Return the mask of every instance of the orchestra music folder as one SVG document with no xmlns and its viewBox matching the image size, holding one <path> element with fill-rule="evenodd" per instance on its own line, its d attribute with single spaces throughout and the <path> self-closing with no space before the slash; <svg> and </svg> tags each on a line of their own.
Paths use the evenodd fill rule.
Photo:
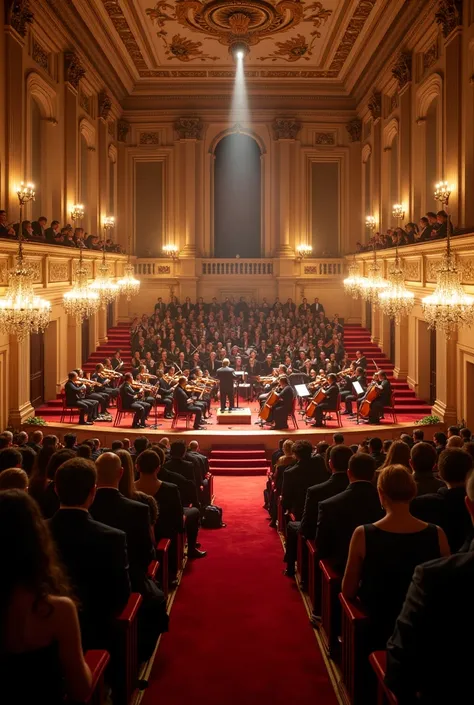
<svg viewBox="0 0 474 705">
<path fill-rule="evenodd" d="M 295 387 L 296 392 L 299 397 L 305 397 L 310 396 L 310 393 L 305 384 L 296 384 Z"/>
<path fill-rule="evenodd" d="M 364 390 L 360 383 L 358 381 L 354 381 L 353 384 L 353 386 L 358 396 L 359 395 L 364 394 Z"/>
</svg>

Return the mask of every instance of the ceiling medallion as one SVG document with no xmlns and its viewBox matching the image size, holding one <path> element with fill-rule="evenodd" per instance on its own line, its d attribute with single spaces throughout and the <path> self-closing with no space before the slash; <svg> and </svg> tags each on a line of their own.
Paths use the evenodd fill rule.
<svg viewBox="0 0 474 705">
<path fill-rule="evenodd" d="M 302 22 L 309 22 L 314 25 L 311 34 L 313 41 L 320 36 L 318 29 L 331 15 L 332 11 L 324 8 L 321 2 L 315 2 L 307 6 L 300 0 L 226 0 L 177 0 L 174 11 L 169 13 L 170 5 L 166 0 L 159 0 L 154 7 L 146 10 L 147 14 L 157 25 L 159 29 L 158 35 L 165 39 L 165 24 L 174 20 L 187 29 L 196 31 L 216 40 L 221 44 L 228 47 L 231 54 L 236 47 L 243 47 L 247 52 L 261 41 L 272 36 L 292 29 Z M 291 53 L 291 46 L 286 53 L 284 46 L 280 54 Z M 298 46 L 299 57 L 303 50 Z"/>
</svg>

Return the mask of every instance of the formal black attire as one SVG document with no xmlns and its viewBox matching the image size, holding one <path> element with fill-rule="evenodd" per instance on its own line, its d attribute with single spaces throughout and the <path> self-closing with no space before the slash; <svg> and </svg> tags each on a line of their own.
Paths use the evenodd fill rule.
<svg viewBox="0 0 474 705">
<path fill-rule="evenodd" d="M 314 540 L 316 536 L 318 515 L 319 515 L 319 503 L 336 495 L 345 490 L 349 483 L 347 473 L 340 471 L 332 474 L 327 480 L 310 487 L 307 492 L 304 507 L 301 523 L 300 531 L 306 539 Z"/>
<path fill-rule="evenodd" d="M 359 525 L 376 522 L 383 517 L 384 513 L 380 503 L 377 490 L 371 482 L 357 481 L 349 484 L 345 490 L 330 498 L 319 502 L 319 506 L 316 536 L 316 546 L 318 558 L 322 560 L 328 559 L 335 570 L 342 574 L 345 570 L 351 538 L 354 531 Z"/>
<path fill-rule="evenodd" d="M 392 392 L 391 385 L 388 379 L 384 379 L 381 383 L 377 384 L 379 391 L 378 396 L 371 402 L 368 420 L 370 424 L 378 424 L 380 421 L 380 417 L 383 415 L 384 407 L 391 406 L 392 400 Z"/>
<path fill-rule="evenodd" d="M 415 471 L 413 477 L 417 486 L 417 496 L 419 496 L 436 493 L 441 488 L 445 487 L 445 483 L 439 478 L 435 476 L 433 472 L 423 473 L 419 473 Z"/>
<path fill-rule="evenodd" d="M 426 494 L 415 498 L 411 503 L 411 510 L 412 514 L 423 521 L 429 522 L 441 527 L 445 531 L 452 554 L 460 550 L 473 526 L 465 502 L 466 491 L 464 487 L 455 487 L 450 489 L 442 486 L 435 494 Z"/>
<path fill-rule="evenodd" d="M 177 410 L 181 412 L 187 412 L 195 414 L 194 427 L 195 430 L 199 429 L 201 422 L 203 412 L 201 407 L 194 403 L 188 404 L 188 396 L 183 388 L 179 384 L 175 388 L 173 396 Z"/>
<path fill-rule="evenodd" d="M 350 382 L 351 389 L 349 391 L 341 392 L 341 398 L 344 403 L 346 413 L 352 414 L 352 403 L 357 402 L 363 397 L 367 388 L 367 379 L 364 373 L 363 375 L 354 375 L 354 377 L 351 377 Z M 356 394 L 355 388 L 353 390 L 352 384 L 358 381 L 364 392 L 360 394 Z"/>
<path fill-rule="evenodd" d="M 98 402 L 95 400 L 85 398 L 86 388 L 84 384 L 77 384 L 70 380 L 65 383 L 65 394 L 67 407 L 78 408 L 80 411 L 79 423 L 84 423 L 86 412 L 88 421 L 93 421 L 97 418 L 98 412 Z"/>
<path fill-rule="evenodd" d="M 325 395 L 325 400 L 319 403 L 316 408 L 315 413 L 315 426 L 322 426 L 323 414 L 328 411 L 333 411 L 337 409 L 337 405 L 339 394 L 339 388 L 337 383 L 333 383 L 324 391 Z"/>
<path fill-rule="evenodd" d="M 138 395 L 128 382 L 124 382 L 119 389 L 120 389 L 120 396 L 122 404 L 122 408 L 126 410 L 133 410 L 135 413 L 132 426 L 137 428 L 140 424 L 144 426 L 151 407 L 146 401 L 139 400 Z"/>
<path fill-rule="evenodd" d="M 48 645 L 31 650 L 18 653 L 10 653 L 2 651 L 0 658 L 0 676 L 2 687 L 2 701 L 6 703 L 15 703 L 15 705 L 29 705 L 36 703 L 51 705 L 63 705 L 65 701 L 65 690 L 64 675 L 59 652 L 59 643 L 55 640 Z"/>
<path fill-rule="evenodd" d="M 355 362 L 355 363 L 357 367 L 361 367 L 365 370 L 367 367 L 367 359 L 365 355 L 364 355 L 360 358 L 358 358 Z"/>
<path fill-rule="evenodd" d="M 438 530 L 432 523 L 419 532 L 408 533 L 396 533 L 385 531 L 371 524 L 366 524 L 364 528 L 365 536 L 365 555 L 362 566 L 361 579 L 358 595 L 364 608 L 370 618 L 370 632 L 369 641 L 371 650 L 383 649 L 394 628 L 397 617 L 403 605 L 414 570 L 420 563 L 440 557 Z"/>
<path fill-rule="evenodd" d="M 402 609 L 397 619 L 394 631 L 387 644 L 387 660 L 386 683 L 399 699 L 400 705 L 443 705 L 450 703 L 465 705 L 472 699 L 472 666 L 474 653 L 471 636 L 474 630 L 474 613 L 471 607 L 474 584 L 474 544 L 468 553 L 454 555 L 425 563 L 416 568 Z M 448 611 L 443 613 L 444 604 Z M 440 669 L 435 666 L 442 663 Z"/>
<path fill-rule="evenodd" d="M 293 412 L 293 404 L 295 397 L 295 393 L 291 386 L 287 383 L 278 393 L 278 399 L 272 410 L 271 418 L 275 424 L 275 429 L 284 429 L 288 428 L 288 416 Z"/>
<path fill-rule="evenodd" d="M 155 552 L 150 533 L 150 513 L 147 505 L 127 498 L 115 488 L 98 488 L 93 504 L 90 508 L 90 513 L 95 520 L 126 532 L 130 578 L 132 590 L 141 593 L 143 600 L 139 614 L 139 647 L 141 659 L 145 660 L 151 656 L 159 634 L 168 630 L 168 615 L 166 609 L 166 601 L 163 593 L 152 579 L 147 576 L 148 563 L 155 558 Z"/>
<path fill-rule="evenodd" d="M 48 523 L 62 563 L 66 570 L 72 585 L 73 591 L 80 601 L 79 614 L 83 644 L 84 648 L 109 648 L 114 619 L 124 607 L 130 594 L 130 586 L 126 537 L 124 532 L 95 521 L 88 512 L 80 509 L 60 509 Z"/>
<path fill-rule="evenodd" d="M 229 412 L 234 408 L 234 381 L 236 378 L 235 370 L 231 367 L 227 366 L 228 367 L 221 367 L 216 371 L 216 376 L 219 381 L 220 405 L 221 411 L 225 411 L 227 399 L 229 406 Z"/>
</svg>

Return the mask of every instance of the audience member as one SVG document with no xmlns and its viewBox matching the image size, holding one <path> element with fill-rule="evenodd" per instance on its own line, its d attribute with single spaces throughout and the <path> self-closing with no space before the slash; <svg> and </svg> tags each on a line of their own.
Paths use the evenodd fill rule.
<svg viewBox="0 0 474 705">
<path fill-rule="evenodd" d="M 43 433 L 39 430 L 34 430 L 31 434 L 29 443 L 27 445 L 33 449 L 37 454 L 41 451 L 43 439 Z"/>
<path fill-rule="evenodd" d="M 421 442 L 414 445 L 410 453 L 410 464 L 417 487 L 417 496 L 425 495 L 436 492 L 441 488 L 445 486 L 445 483 L 434 475 L 436 469 L 438 457 L 435 447 L 425 442 Z"/>
<path fill-rule="evenodd" d="M 410 468 L 410 449 L 408 445 L 402 441 L 398 440 L 392 442 L 382 464 L 378 469 L 379 473 L 386 467 L 390 465 L 398 464 L 402 465 L 408 469 Z"/>
<path fill-rule="evenodd" d="M 383 450 L 383 445 L 382 440 L 378 437 L 374 437 L 369 440 L 368 449 L 369 447 L 369 453 L 374 460 L 376 465 L 376 470 L 384 463 L 385 457 Z"/>
<path fill-rule="evenodd" d="M 296 461 L 294 465 L 283 471 L 283 478 L 281 498 L 283 509 L 288 512 L 294 514 L 296 521 L 301 521 L 305 504 L 306 493 L 309 488 L 322 482 L 328 479 L 328 475 L 322 459 L 320 455 L 312 456 L 313 448 L 309 441 L 302 440 L 293 444 L 292 452 Z"/>
<path fill-rule="evenodd" d="M 7 447 L 0 451 L 0 472 L 8 468 L 17 467 L 21 468 L 23 458 L 21 452 L 17 448 L 13 447 Z"/>
<path fill-rule="evenodd" d="M 342 584 L 342 591 L 345 597 L 351 599 L 359 598 L 370 619 L 370 646 L 372 650 L 383 648 L 394 627 L 395 621 L 402 607 L 415 567 L 420 563 L 451 554 L 445 533 L 440 527 L 419 520 L 410 514 L 410 502 L 416 495 L 416 484 L 414 478 L 404 466 L 397 465 L 384 468 L 378 479 L 378 489 L 380 501 L 386 512 L 385 517 L 375 523 L 357 527 L 351 540 L 347 565 Z"/>
<path fill-rule="evenodd" d="M 28 475 L 22 468 L 14 467 L 3 470 L 0 474 L 0 490 L 4 490 L 17 489 L 26 491 L 28 488 Z"/>
<path fill-rule="evenodd" d="M 464 442 L 460 435 L 450 435 L 447 441 L 446 447 L 447 449 L 454 448 L 462 448 L 464 444 Z"/>
</svg>

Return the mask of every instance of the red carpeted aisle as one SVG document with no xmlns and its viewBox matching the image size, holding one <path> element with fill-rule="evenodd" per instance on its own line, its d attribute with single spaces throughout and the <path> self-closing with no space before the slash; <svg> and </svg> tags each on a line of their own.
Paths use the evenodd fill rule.
<svg viewBox="0 0 474 705">
<path fill-rule="evenodd" d="M 266 513 L 262 510 L 264 477 L 217 477 L 215 481 L 216 503 L 223 507 L 227 528 L 215 531 L 200 531 L 200 541 L 209 554 L 205 559 L 188 564 L 171 613 L 170 633 L 163 637 L 144 699 L 144 705 L 187 705 L 191 702 L 211 705 L 334 705 L 337 701 L 301 598 L 295 584 L 283 576 L 282 547 L 276 532 L 268 527 Z"/>
</svg>

